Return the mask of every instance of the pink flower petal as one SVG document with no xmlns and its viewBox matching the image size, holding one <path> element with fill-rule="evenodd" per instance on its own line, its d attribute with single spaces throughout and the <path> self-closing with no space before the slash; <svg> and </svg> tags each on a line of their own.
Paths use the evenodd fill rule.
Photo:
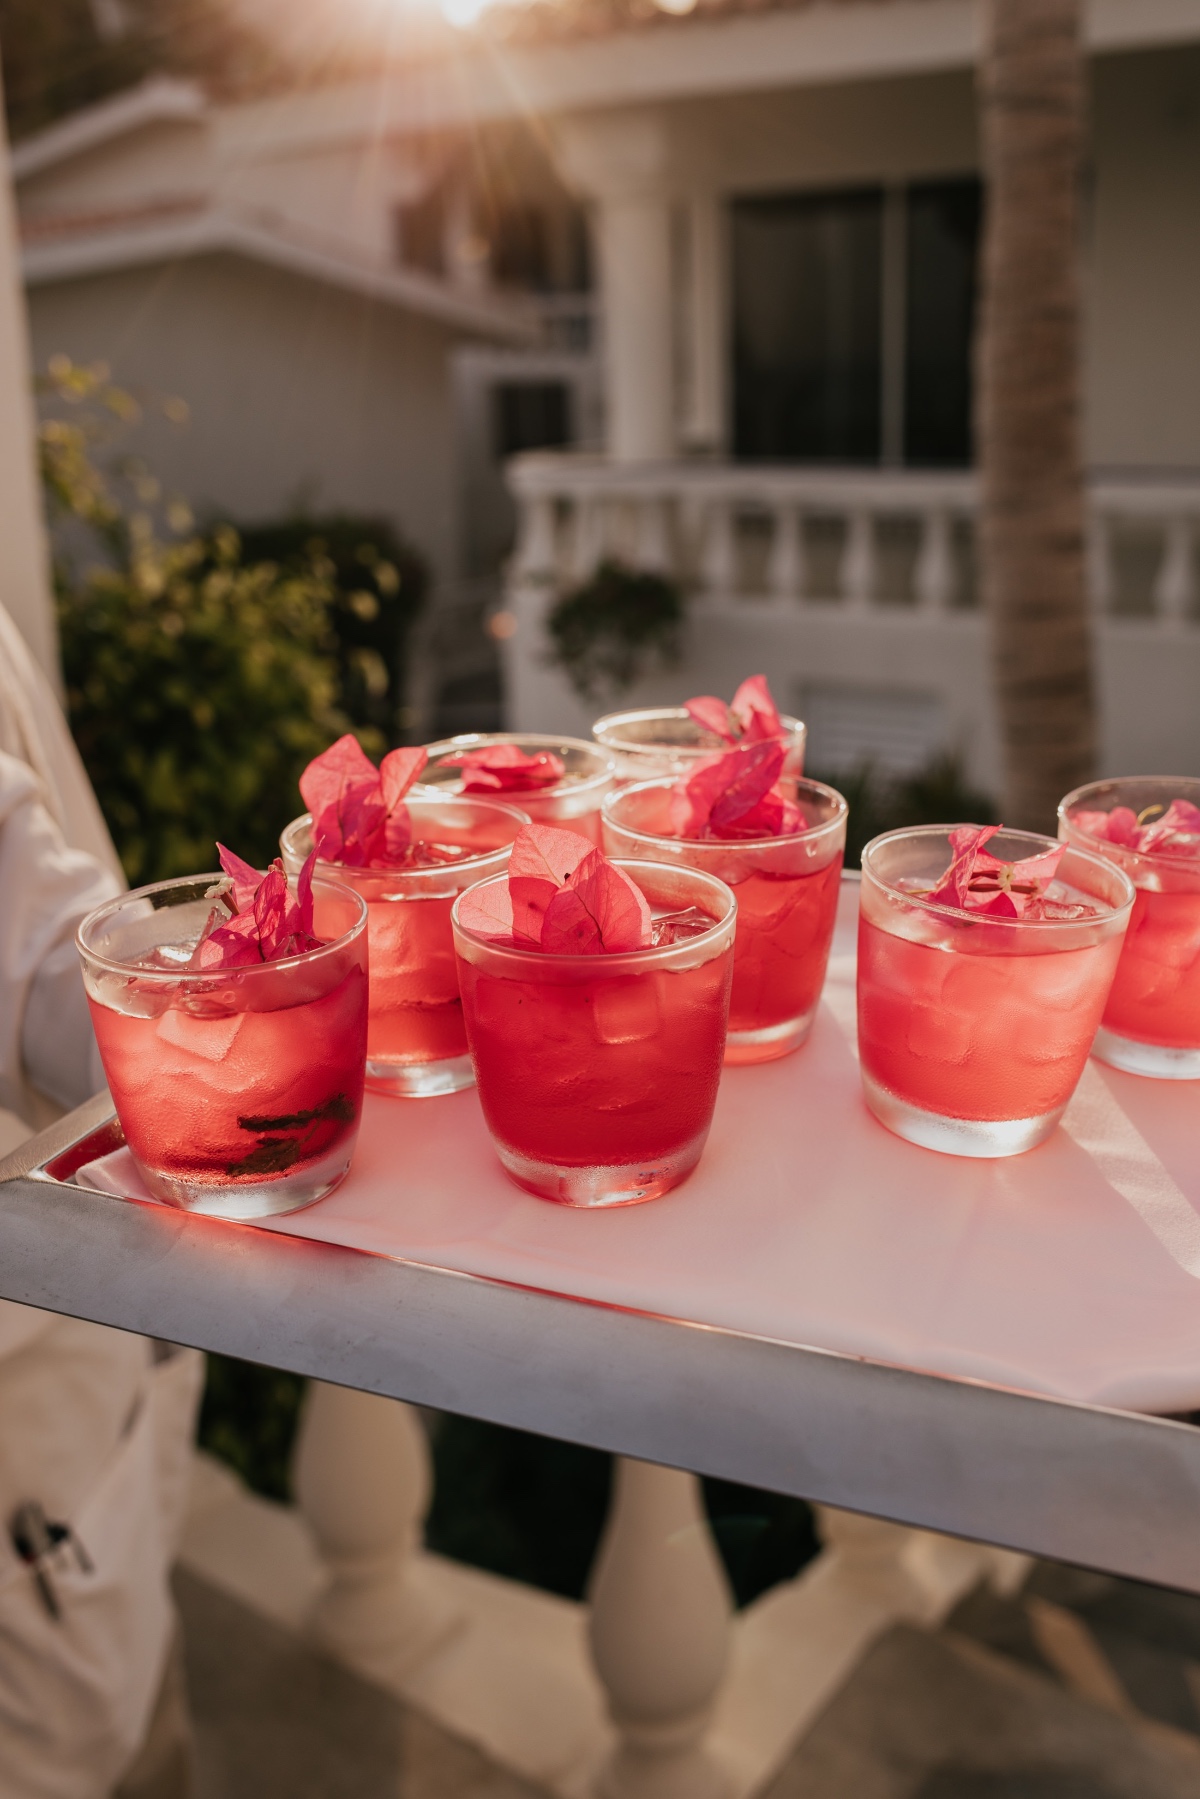
<svg viewBox="0 0 1200 1799">
<path fill-rule="evenodd" d="M 345 862 L 349 866 L 363 866 L 370 858 L 372 837 L 382 827 L 386 811 L 378 772 L 353 736 L 348 733 L 308 765 L 300 779 L 300 790 L 313 819 L 313 837 L 319 854 L 324 860 Z"/>
<path fill-rule="evenodd" d="M 383 800 L 389 814 L 398 806 L 426 766 L 428 759 L 427 750 L 422 746 L 396 749 L 385 755 L 380 765 L 379 778 Z"/>
<path fill-rule="evenodd" d="M 553 896 L 566 882 L 568 877 L 595 848 L 592 842 L 578 833 L 535 824 L 523 827 L 515 839 L 509 861 L 509 889 L 512 900 L 514 935 L 536 944 L 541 941 L 543 915 Z"/>
<path fill-rule="evenodd" d="M 297 879 L 297 898 L 298 928 L 303 932 L 310 935 L 314 934 L 314 906 L 312 886 L 317 856 L 315 848 L 305 860 Z"/>
<path fill-rule="evenodd" d="M 262 875 L 237 855 L 218 842 L 217 846 L 222 869 L 232 883 L 231 896 L 236 912 L 240 914 L 251 909 Z"/>
<path fill-rule="evenodd" d="M 982 848 L 1004 827 L 1000 826 L 977 827 L 962 827 L 948 834 L 954 859 L 938 884 L 927 896 L 932 902 L 1001 918 L 1024 917 L 1030 902 L 1043 897 L 1068 846 L 1062 842 L 1037 855 L 1012 863 L 1003 863 Z"/>
<path fill-rule="evenodd" d="M 540 947 L 545 953 L 562 954 L 602 954 L 605 948 L 599 923 L 587 906 L 581 893 L 568 885 L 554 892 L 543 914 Z"/>
<path fill-rule="evenodd" d="M 258 938 L 257 926 L 252 912 L 248 912 L 213 930 L 198 943 L 189 964 L 192 969 L 207 970 L 238 967 L 262 962 L 263 958 Z"/>
<path fill-rule="evenodd" d="M 289 893 L 281 862 L 277 858 L 271 865 L 260 884 L 254 900 L 254 915 L 265 960 L 277 959 L 278 942 L 286 933 L 286 915 L 289 908 Z"/>
<path fill-rule="evenodd" d="M 741 726 L 744 740 L 748 742 L 763 741 L 781 736 L 783 731 L 781 718 L 770 693 L 765 676 L 755 675 L 742 682 L 733 698 L 731 710 Z"/>
<path fill-rule="evenodd" d="M 575 893 L 596 925 L 600 949 L 611 954 L 649 946 L 652 935 L 652 920 L 649 906 L 643 894 L 629 875 L 609 862 L 599 850 L 594 850 L 570 875 L 567 890 Z M 542 947 L 547 949 L 546 932 L 549 927 L 544 919 Z M 548 920 L 555 906 L 553 901 L 546 915 Z"/>
<path fill-rule="evenodd" d="M 703 729 L 731 744 L 737 743 L 737 735 L 732 725 L 729 707 L 721 700 L 713 696 L 700 696 L 685 701 L 685 709 L 691 718 Z"/>
<path fill-rule="evenodd" d="M 726 761 L 737 764 L 730 771 L 731 778 L 725 790 L 712 806 L 709 818 L 710 825 L 716 830 L 741 818 L 754 807 L 775 784 L 782 770 L 784 755 L 783 747 L 777 741 L 752 743 L 729 753 Z"/>
<path fill-rule="evenodd" d="M 1184 799 L 1175 799 L 1161 816 L 1148 822 L 1139 833 L 1138 848 L 1147 853 L 1200 854 L 1200 809 Z"/>
<path fill-rule="evenodd" d="M 462 792 L 533 791 L 554 785 L 564 777 L 565 767 L 564 759 L 549 751 L 527 754 L 516 744 L 499 744 L 456 753 L 443 759 L 443 765 L 463 769 Z"/>
<path fill-rule="evenodd" d="M 1115 807 L 1107 816 L 1107 836 L 1109 841 L 1129 847 L 1138 848 L 1140 833 L 1136 815 L 1129 807 Z"/>
<path fill-rule="evenodd" d="M 484 883 L 467 890 L 458 901 L 458 916 L 463 927 L 481 938 L 508 946 L 514 944 L 512 901 L 505 881 Z"/>
</svg>

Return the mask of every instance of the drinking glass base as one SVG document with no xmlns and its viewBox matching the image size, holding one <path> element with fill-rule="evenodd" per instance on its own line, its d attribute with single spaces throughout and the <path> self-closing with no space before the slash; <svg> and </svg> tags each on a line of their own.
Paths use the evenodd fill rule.
<svg viewBox="0 0 1200 1799">
<path fill-rule="evenodd" d="M 1173 1080 L 1200 1080 L 1200 1048 L 1178 1048 L 1153 1044 L 1127 1038 L 1102 1027 L 1097 1032 L 1092 1052 L 1098 1059 L 1125 1072 L 1148 1077 Z"/>
<path fill-rule="evenodd" d="M 973 1120 L 956 1118 L 930 1112 L 901 1099 L 873 1079 L 864 1069 L 861 1076 L 867 1105 L 878 1120 L 897 1135 L 917 1145 L 946 1154 L 979 1159 L 993 1159 L 1021 1154 L 1044 1141 L 1054 1131 L 1066 1107 L 1062 1106 L 1047 1114 L 1012 1120 Z"/>
<path fill-rule="evenodd" d="M 459 1091 L 475 1086 L 474 1068 L 469 1054 L 422 1063 L 390 1063 L 368 1059 L 366 1065 L 366 1086 L 370 1091 L 402 1097 L 430 1097 Z"/>
<path fill-rule="evenodd" d="M 189 1213 L 231 1221 L 249 1221 L 288 1214 L 316 1203 L 340 1185 L 349 1169 L 358 1130 L 349 1140 L 340 1143 L 324 1157 L 301 1171 L 258 1182 L 234 1182 L 222 1183 L 191 1181 L 155 1171 L 134 1157 L 145 1185 L 156 1198 Z"/>
<path fill-rule="evenodd" d="M 708 1133 L 706 1129 L 686 1145 L 650 1161 L 616 1165 L 584 1166 L 558 1165 L 528 1157 L 496 1141 L 495 1148 L 506 1171 L 517 1184 L 540 1197 L 579 1209 L 596 1209 L 632 1205 L 654 1199 L 681 1183 L 697 1165 Z"/>
<path fill-rule="evenodd" d="M 800 1047 L 807 1039 L 811 1031 L 817 1008 L 815 1004 L 807 1013 L 776 1025 L 756 1030 L 728 1031 L 724 1061 L 727 1066 L 757 1064 L 784 1057 Z"/>
</svg>

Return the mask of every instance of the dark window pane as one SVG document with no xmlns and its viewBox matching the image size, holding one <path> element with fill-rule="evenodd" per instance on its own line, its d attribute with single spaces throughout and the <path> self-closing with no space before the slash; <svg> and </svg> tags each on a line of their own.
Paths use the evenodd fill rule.
<svg viewBox="0 0 1200 1799">
<path fill-rule="evenodd" d="M 546 215 L 537 206 L 512 204 L 498 209 L 490 231 L 492 277 L 500 284 L 541 291 L 552 287 Z"/>
<path fill-rule="evenodd" d="M 813 195 L 793 195 L 734 202 L 733 213 L 735 450 L 742 458 L 869 463 L 880 457 L 882 199 L 878 190 Z"/>
<path fill-rule="evenodd" d="M 570 440 L 568 390 L 563 382 L 504 382 L 495 388 L 494 443 L 496 459 L 503 459 L 523 451 L 566 446 Z"/>
<path fill-rule="evenodd" d="M 978 245 L 981 213 L 981 189 L 977 180 L 969 179 L 911 186 L 907 197 L 907 312 L 905 378 L 905 462 L 910 465 L 956 466 L 971 462 L 972 344 L 976 306 Z"/>
</svg>

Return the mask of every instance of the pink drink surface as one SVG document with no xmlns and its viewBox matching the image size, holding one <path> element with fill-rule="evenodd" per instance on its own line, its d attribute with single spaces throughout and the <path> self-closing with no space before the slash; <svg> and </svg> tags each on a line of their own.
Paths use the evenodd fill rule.
<svg viewBox="0 0 1200 1799">
<path fill-rule="evenodd" d="M 566 976 L 549 967 L 544 978 L 517 979 L 495 974 L 463 959 L 459 975 L 481 1102 L 491 1132 L 502 1144 L 533 1160 L 565 1166 L 613 1166 L 656 1159 L 695 1140 L 709 1125 L 721 1073 L 725 1038 L 725 1000 L 732 969 L 732 955 L 728 949 L 696 967 L 592 978 L 574 968 Z"/>
<path fill-rule="evenodd" d="M 864 917 L 859 918 L 858 1033 L 862 1068 L 891 1093 L 924 1110 L 944 1116 L 976 1120 L 1013 1120 L 1042 1116 L 1064 1105 L 1077 1084 L 1095 1035 L 1121 947 L 1119 935 L 1087 946 L 1035 954 L 1001 953 L 1014 936 L 1010 927 L 928 919 L 922 920 L 953 948 L 889 933 Z"/>
<path fill-rule="evenodd" d="M 755 870 L 734 885 L 738 908 L 734 972 L 729 1021 L 729 1031 L 756 1031 L 803 1016 L 817 1003 L 823 983 L 835 921 L 843 857 L 840 853 L 816 873 L 791 875 Z"/>
<path fill-rule="evenodd" d="M 1104 1026 L 1123 1037 L 1173 1048 L 1200 1048 L 1200 891 L 1152 891 L 1139 886 L 1118 967 L 1103 1018 Z M 1192 882 L 1200 889 L 1200 877 L 1193 871 Z"/>
<path fill-rule="evenodd" d="M 362 1102 L 366 1012 L 366 973 L 360 966 L 343 967 L 335 985 L 298 1004 L 267 1010 L 219 1010 L 210 985 L 203 996 L 176 988 L 171 1003 L 150 1016 L 120 1010 L 89 996 L 91 1016 L 113 1100 L 131 1151 L 146 1168 L 168 1177 L 195 1182 L 262 1181 L 278 1175 L 304 1172 L 356 1133 Z M 131 995 L 131 1004 L 151 1005 L 166 997 L 160 992 Z M 227 991 L 236 1005 L 236 976 Z"/>
</svg>

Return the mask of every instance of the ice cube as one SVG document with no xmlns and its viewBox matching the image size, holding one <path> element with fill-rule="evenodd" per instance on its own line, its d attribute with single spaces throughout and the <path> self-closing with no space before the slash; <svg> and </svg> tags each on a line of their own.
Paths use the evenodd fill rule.
<svg viewBox="0 0 1200 1799">
<path fill-rule="evenodd" d="M 648 1040 L 658 1033 L 661 1023 L 656 979 L 641 975 L 598 980 L 593 990 L 592 1003 L 595 1034 L 600 1043 L 607 1045 L 629 1044 Z"/>
<path fill-rule="evenodd" d="M 654 947 L 668 946 L 694 938 L 713 928 L 715 921 L 711 916 L 698 907 L 690 907 L 683 910 L 655 916 L 652 922 L 652 943 Z"/>
<path fill-rule="evenodd" d="M 225 1060 L 245 1022 L 246 1013 L 238 1012 L 221 1016 L 196 1016 L 192 1013 L 172 1008 L 163 1014 L 155 1033 L 159 1040 L 192 1055 L 214 1063 Z"/>
</svg>

